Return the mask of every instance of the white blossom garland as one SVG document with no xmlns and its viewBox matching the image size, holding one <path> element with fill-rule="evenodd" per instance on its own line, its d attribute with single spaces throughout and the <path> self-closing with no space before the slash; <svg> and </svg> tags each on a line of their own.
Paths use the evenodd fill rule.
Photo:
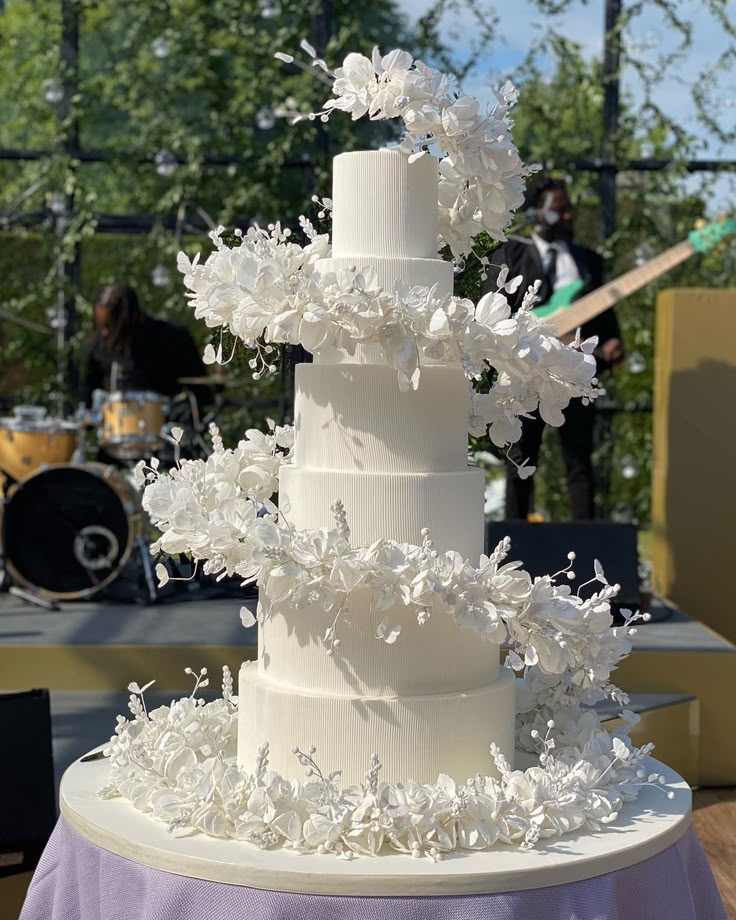
<svg viewBox="0 0 736 920">
<path fill-rule="evenodd" d="M 354 354 L 357 346 L 377 344 L 387 365 L 396 370 L 400 390 L 419 387 L 422 362 L 428 359 L 461 367 L 471 382 L 491 372 L 495 378 L 488 393 L 474 395 L 469 429 L 474 435 L 488 432 L 495 445 L 504 448 L 521 437 L 521 417 L 537 410 L 548 424 L 559 426 L 571 398 L 594 399 L 602 392 L 596 385 L 595 337 L 565 345 L 531 310 L 537 289 L 529 289 L 520 310 L 512 317 L 506 294 L 516 291 L 521 279 L 509 279 L 506 268 L 499 273 L 497 291 L 484 295 L 476 306 L 468 299 L 439 294 L 435 286 L 381 290 L 371 268 L 319 274 L 315 264 L 329 253 L 328 237 L 317 234 L 307 219 L 301 218 L 309 242 L 304 248 L 291 241 L 289 232 L 277 224 L 266 230 L 253 226 L 231 247 L 222 240 L 222 226 L 210 234 L 216 249 L 203 263 L 180 252 L 178 262 L 195 316 L 211 327 L 228 331 L 256 352 L 249 362 L 255 378 L 272 369 L 273 345 L 281 343 L 300 344 L 313 353 L 329 346 Z M 205 350 L 205 363 L 224 362 L 223 349 L 209 344 Z"/>
<path fill-rule="evenodd" d="M 524 178 L 537 170 L 538 166 L 524 167 L 511 136 L 510 109 L 518 99 L 516 89 L 508 82 L 496 93 L 494 104 L 483 111 L 477 98 L 454 91 L 449 77 L 397 48 L 383 56 L 376 47 L 370 59 L 359 53 L 350 53 L 333 73 L 306 41 L 300 45 L 310 57 L 314 66 L 331 81 L 334 97 L 325 102 L 323 110 L 301 117 L 326 121 L 335 110 L 347 112 L 356 120 L 366 115 L 372 120 L 401 119 L 405 131 L 401 148 L 411 159 L 422 155 L 430 146 L 440 154 L 438 199 L 440 240 L 449 246 L 455 258 L 460 260 L 472 250 L 474 238 L 484 230 L 495 240 L 504 240 L 513 213 L 524 201 Z M 276 57 L 288 63 L 294 62 L 293 56 L 279 52 Z"/>
<path fill-rule="evenodd" d="M 624 729 L 610 734 L 602 729 L 595 713 L 590 713 L 574 744 L 559 746 L 554 737 L 555 721 L 549 720 L 543 733 L 532 730 L 539 754 L 539 766 L 513 771 L 495 744 L 489 747 L 489 761 L 494 763 L 498 776 L 475 775 L 462 784 L 443 774 L 432 784 L 382 782 L 380 756 L 372 755 L 362 785 L 342 787 L 339 768 L 326 774 L 319 768 L 314 747 L 307 752 L 294 748 L 295 762 L 304 767 L 305 781 L 286 778 L 268 768 L 268 744 L 261 746 L 252 772 L 235 764 L 237 700 L 232 694 L 232 674 L 224 667 L 222 698 L 208 704 L 194 696 L 207 682 L 205 668 L 196 676 L 192 695 L 147 713 L 143 695 L 150 685 L 130 684 L 132 720 L 119 717 L 114 735 L 105 751 L 110 763 L 109 783 L 98 792 L 102 798 L 125 797 L 139 810 L 166 824 L 171 832 L 195 830 L 213 837 L 239 840 L 263 849 L 282 847 L 350 859 L 392 851 L 435 860 L 454 850 L 479 851 L 503 844 L 532 848 L 541 840 L 581 830 L 600 831 L 616 819 L 624 803 L 635 800 L 642 786 L 664 784 L 664 776 L 646 771 L 646 760 L 653 746 L 633 747 Z"/>
<path fill-rule="evenodd" d="M 533 578 L 516 562 L 509 562 L 510 540 L 506 538 L 476 566 L 454 551 L 438 552 L 427 529 L 421 531 L 422 542 L 415 545 L 380 539 L 369 546 L 352 546 L 347 512 L 339 498 L 333 504 L 334 527 L 300 531 L 289 522 L 289 506 L 282 500 L 278 508 L 271 499 L 278 490 L 280 467 L 291 460 L 293 429 L 272 425 L 268 434 L 250 430 L 235 450 L 225 449 L 217 430 L 213 429 L 213 453 L 205 460 L 180 460 L 167 475 L 141 462 L 135 470 L 138 483 L 145 486 L 142 505 L 163 535 L 152 545 L 152 552 L 185 553 L 211 575 L 236 575 L 260 585 L 258 616 L 307 616 L 315 604 L 335 616 L 323 639 L 328 655 L 338 648 L 340 619 L 352 591 L 368 589 L 376 609 L 387 611 L 375 637 L 390 644 L 398 640 L 402 627 L 391 622 L 391 613 L 401 606 L 414 609 L 419 627 L 431 628 L 432 617 L 451 616 L 458 627 L 475 630 L 486 640 L 511 646 L 506 665 L 543 682 L 529 708 L 557 693 L 557 705 L 569 710 L 610 697 L 624 703 L 626 698 L 610 683 L 610 674 L 630 649 L 629 635 L 639 615 L 629 614 L 625 625 L 613 629 L 610 602 L 619 586 L 608 584 L 602 568 L 597 562 L 593 579 L 572 591 L 574 553 L 568 555 L 568 565 L 553 575 Z M 156 567 L 161 584 L 170 578 L 164 564 Z M 243 608 L 245 626 L 256 620 Z"/>
</svg>

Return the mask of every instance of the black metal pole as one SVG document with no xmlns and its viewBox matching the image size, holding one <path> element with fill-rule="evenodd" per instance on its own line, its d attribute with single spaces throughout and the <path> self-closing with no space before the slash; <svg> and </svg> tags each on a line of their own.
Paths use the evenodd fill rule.
<svg viewBox="0 0 736 920">
<path fill-rule="evenodd" d="M 330 163 L 330 142 L 327 126 L 318 119 L 315 123 L 315 159 L 304 172 L 304 184 L 306 195 L 309 200 L 316 191 L 318 174 L 328 175 Z M 318 10 L 312 20 L 312 43 L 319 58 L 325 58 L 328 44 L 332 34 L 333 24 L 332 0 L 321 0 Z M 289 368 L 287 374 L 282 375 L 282 396 L 289 395 L 289 405 L 283 404 L 282 417 L 293 411 L 291 399 L 294 390 L 294 376 L 296 364 L 311 362 L 312 357 L 300 344 L 289 348 Z M 318 109 L 322 101 L 320 94 L 323 90 L 322 83 L 314 83 L 317 87 L 314 109 Z"/>
<path fill-rule="evenodd" d="M 604 242 L 614 233 L 616 222 L 616 179 L 617 169 L 615 161 L 617 131 L 618 133 L 620 106 L 620 60 L 621 44 L 620 21 L 622 5 L 621 0 L 605 0 L 603 64 L 603 89 L 604 93 L 602 118 L 600 190 L 601 206 L 601 228 Z"/>
<path fill-rule="evenodd" d="M 325 58 L 329 41 L 332 35 L 333 19 L 332 0 L 321 0 L 318 11 L 313 20 L 313 44 L 319 58 Z M 330 144 L 327 126 L 320 121 L 316 121 L 316 147 L 319 166 L 325 172 L 329 171 Z M 317 103 L 321 102 L 320 94 L 323 90 L 322 84 L 316 83 L 317 89 Z"/>
<path fill-rule="evenodd" d="M 57 402 L 59 414 L 63 414 L 65 390 L 75 403 L 78 393 L 79 383 L 77 363 L 67 351 L 68 342 L 77 330 L 76 296 L 81 285 L 81 248 L 79 242 L 74 242 L 71 253 L 65 251 L 63 242 L 64 234 L 75 215 L 75 198 L 73 190 L 64 192 L 64 204 L 63 211 L 56 220 L 58 255 L 58 284 L 56 322 L 58 357 Z M 78 158 L 80 142 L 79 121 L 74 99 L 78 92 L 79 22 L 78 0 L 60 0 L 61 28 L 59 59 L 62 94 L 58 112 L 62 130 L 62 148 L 71 163 Z"/>
</svg>

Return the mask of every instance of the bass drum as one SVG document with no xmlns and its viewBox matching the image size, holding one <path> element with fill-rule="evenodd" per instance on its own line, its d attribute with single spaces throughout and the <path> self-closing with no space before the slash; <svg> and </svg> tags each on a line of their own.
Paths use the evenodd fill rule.
<svg viewBox="0 0 736 920">
<path fill-rule="evenodd" d="M 104 464 L 90 463 L 81 465 L 61 464 L 45 467 L 12 487 L 8 493 L 2 519 L 2 538 L 6 568 L 11 577 L 21 585 L 36 590 L 42 596 L 56 600 L 84 599 L 97 593 L 115 580 L 127 562 L 135 541 L 142 534 L 142 513 L 137 491 L 121 472 Z"/>
</svg>

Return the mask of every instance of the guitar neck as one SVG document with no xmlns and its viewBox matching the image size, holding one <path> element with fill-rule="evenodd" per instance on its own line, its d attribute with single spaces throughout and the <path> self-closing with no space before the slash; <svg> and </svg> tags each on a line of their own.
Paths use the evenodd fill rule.
<svg viewBox="0 0 736 920">
<path fill-rule="evenodd" d="M 555 328 L 557 336 L 573 331 L 623 298 L 633 293 L 691 256 L 695 251 L 689 241 L 685 240 L 650 260 L 643 265 L 633 269 L 576 301 L 571 306 L 552 315 L 548 320 Z"/>
</svg>

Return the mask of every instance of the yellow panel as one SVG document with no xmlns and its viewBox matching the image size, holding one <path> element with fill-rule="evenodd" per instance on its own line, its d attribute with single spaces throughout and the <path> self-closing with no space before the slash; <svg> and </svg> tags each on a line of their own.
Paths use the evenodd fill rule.
<svg viewBox="0 0 736 920">
<path fill-rule="evenodd" d="M 734 728 L 733 701 L 736 697 L 736 655 L 728 652 L 721 653 L 692 651 L 672 652 L 637 650 L 622 661 L 613 677 L 615 683 L 629 693 L 642 692 L 677 692 L 688 693 L 698 699 L 700 715 L 698 776 L 699 784 L 706 786 L 736 785 L 736 732 Z M 682 733 L 690 731 L 689 727 L 683 724 Z"/>
<path fill-rule="evenodd" d="M 630 733 L 633 743 L 639 747 L 650 741 L 655 744 L 654 756 L 680 774 L 691 786 L 700 785 L 699 766 L 699 703 L 696 699 L 663 706 L 642 712 L 640 721 Z M 622 725 L 622 720 L 617 718 L 605 722 L 605 728 L 610 731 Z"/>
<path fill-rule="evenodd" d="M 24 872 L 14 875 L 0 878 L 0 920 L 18 920 L 20 913 L 33 872 Z"/>
<path fill-rule="evenodd" d="M 736 405 L 736 290 L 682 289 L 661 292 L 657 300 L 652 493 L 652 537 L 653 581 L 656 592 L 674 601 L 679 607 L 732 640 L 736 640 L 736 595 L 731 585 L 736 565 L 736 540 L 734 536 L 734 511 L 736 507 L 736 477 L 733 472 L 736 455 L 736 425 L 733 418 Z"/>
</svg>

